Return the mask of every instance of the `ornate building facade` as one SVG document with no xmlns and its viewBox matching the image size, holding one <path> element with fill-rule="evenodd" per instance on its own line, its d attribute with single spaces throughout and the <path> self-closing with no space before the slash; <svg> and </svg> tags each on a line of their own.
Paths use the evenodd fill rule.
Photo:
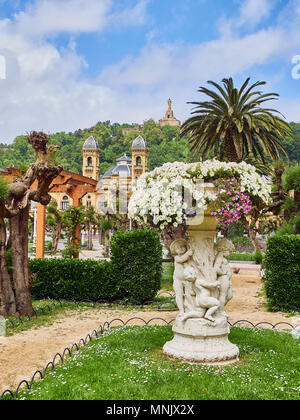
<svg viewBox="0 0 300 420">
<path fill-rule="evenodd" d="M 89 137 L 85 142 L 83 146 L 83 161 L 82 174 L 84 177 L 92 179 L 98 182 L 95 192 L 89 193 L 84 196 L 81 201 L 84 206 L 93 206 L 96 211 L 106 211 L 108 208 L 112 210 L 118 205 L 118 209 L 123 213 L 127 208 L 127 202 L 131 195 L 132 187 L 133 183 L 144 173 L 148 171 L 148 148 L 146 142 L 140 134 L 132 143 L 131 152 L 131 158 L 125 155 L 116 160 L 116 165 L 108 170 L 104 175 L 99 177 L 100 168 L 99 166 L 101 150 L 98 143 L 93 136 Z M 74 203 L 67 194 L 56 193 L 51 194 L 56 201 L 60 210 L 64 210 Z"/>
</svg>

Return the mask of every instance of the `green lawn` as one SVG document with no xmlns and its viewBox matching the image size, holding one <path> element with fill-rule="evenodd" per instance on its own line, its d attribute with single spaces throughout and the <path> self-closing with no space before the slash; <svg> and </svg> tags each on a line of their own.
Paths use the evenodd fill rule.
<svg viewBox="0 0 300 420">
<path fill-rule="evenodd" d="M 18 398 L 29 400 L 139 400 L 143 399 L 150 400 L 260 400 L 300 400 L 300 341 L 293 338 L 291 334 L 265 330 L 232 328 L 230 340 L 239 346 L 241 355 L 239 364 L 221 368 L 171 361 L 162 354 L 162 348 L 165 342 L 172 338 L 172 328 L 167 326 L 146 326 L 142 327 L 131 326 L 113 328 L 84 348 L 74 354 L 71 359 L 51 373 L 42 381 L 36 383 L 31 391 L 23 391 Z"/>
</svg>

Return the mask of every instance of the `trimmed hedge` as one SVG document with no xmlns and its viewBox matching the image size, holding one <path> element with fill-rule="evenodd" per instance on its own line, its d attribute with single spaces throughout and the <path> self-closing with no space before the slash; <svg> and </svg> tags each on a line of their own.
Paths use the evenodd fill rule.
<svg viewBox="0 0 300 420">
<path fill-rule="evenodd" d="M 162 246 L 160 241 L 160 237 L 157 231 L 153 230 L 134 230 L 130 232 L 119 231 L 115 233 L 111 241 L 111 261 L 116 278 L 116 281 L 119 293 L 124 298 L 132 298 L 138 302 L 145 302 L 154 298 L 160 287 L 162 272 Z"/>
<path fill-rule="evenodd" d="M 103 299 L 111 302 L 124 299 L 141 303 L 151 300 L 155 297 L 160 287 L 162 271 L 162 249 L 158 232 L 145 230 L 146 231 L 116 232 L 111 241 L 111 261 L 82 260 L 65 258 L 59 259 L 30 259 L 30 268 L 35 277 L 31 293 L 34 298 L 39 299 L 49 298 L 81 301 L 86 300 L 96 301 Z"/>
<path fill-rule="evenodd" d="M 275 236 L 269 239 L 267 243 L 267 249 L 264 262 L 265 264 L 265 287 L 266 293 L 270 307 L 274 310 L 300 310 L 300 235 L 284 235 L 282 236 Z"/>
<path fill-rule="evenodd" d="M 36 299 L 44 299 L 49 298 L 54 299 L 77 300 L 75 301 L 104 299 L 110 301 L 116 299 L 114 278 L 110 262 L 102 261 L 73 259 L 67 258 L 54 259 L 33 259 L 29 261 L 30 269 L 34 275 L 34 280 L 31 292 L 32 296 Z"/>
</svg>

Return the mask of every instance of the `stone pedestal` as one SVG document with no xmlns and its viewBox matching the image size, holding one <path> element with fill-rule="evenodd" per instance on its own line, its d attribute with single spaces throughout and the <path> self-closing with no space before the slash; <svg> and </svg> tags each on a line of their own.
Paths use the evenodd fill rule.
<svg viewBox="0 0 300 420">
<path fill-rule="evenodd" d="M 207 364 L 226 364 L 238 362 L 239 351 L 238 347 L 230 342 L 228 338 L 230 330 L 225 316 L 223 320 L 219 319 L 216 325 L 199 319 L 187 320 L 184 326 L 179 326 L 178 320 L 173 328 L 174 336 L 173 340 L 166 343 L 163 349 L 164 353 L 169 357 L 190 362 L 195 362 Z"/>
<path fill-rule="evenodd" d="M 224 310 L 224 306 L 220 305 L 219 309 L 215 312 L 211 320 L 205 318 L 206 309 L 202 307 L 196 297 L 197 293 L 195 282 L 184 281 L 183 276 L 184 292 L 184 313 L 181 311 L 176 320 L 173 328 L 174 336 L 173 340 L 165 344 L 163 349 L 165 356 L 190 362 L 198 362 L 208 364 L 223 364 L 234 363 L 238 361 L 239 351 L 238 347 L 230 342 L 228 338 L 230 331 L 229 325 L 227 321 L 228 317 Z M 214 241 L 216 236 L 216 229 L 217 223 L 214 217 L 210 217 L 210 212 L 206 212 L 204 217 L 193 220 L 189 223 L 188 236 L 188 243 L 193 252 L 190 262 L 187 262 L 188 267 L 196 268 L 205 282 L 212 284 L 217 281 L 218 276 L 216 272 L 215 263 L 217 254 Z M 208 298 L 220 299 L 220 288 L 211 289 L 211 296 Z M 205 289 L 205 293 L 209 295 L 208 289 Z M 183 273 L 185 269 L 183 263 Z M 231 278 L 228 276 L 230 283 Z"/>
</svg>

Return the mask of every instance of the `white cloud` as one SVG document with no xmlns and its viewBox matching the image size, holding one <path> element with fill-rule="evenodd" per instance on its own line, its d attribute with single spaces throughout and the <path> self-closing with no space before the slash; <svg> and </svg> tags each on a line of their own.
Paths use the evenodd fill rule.
<svg viewBox="0 0 300 420">
<path fill-rule="evenodd" d="M 83 78 L 83 69 L 88 65 L 83 57 L 79 56 L 76 51 L 76 35 L 80 33 L 95 32 L 100 32 L 113 22 L 123 26 L 140 25 L 145 18 L 147 1 L 143 0 L 132 3 L 128 10 L 123 9 L 113 10 L 113 0 L 38 0 L 10 19 L 0 20 L 0 55 L 5 57 L 7 74 L 6 80 L 0 80 L 1 99 L 0 104 L 0 141 L 11 142 L 15 136 L 36 129 L 42 129 L 48 132 L 74 130 L 80 127 L 86 127 L 91 125 L 102 118 L 109 119 L 113 114 L 114 107 L 118 102 L 114 93 L 103 85 L 96 84 Z M 70 33 L 69 46 L 63 50 L 59 49 L 47 37 L 60 34 L 64 32 Z"/>
<path fill-rule="evenodd" d="M 275 5 L 276 0 L 247 0 L 240 6 L 240 16 L 237 20 L 238 26 L 247 25 L 255 25 L 259 23 L 262 19 L 268 16 Z"/>
<path fill-rule="evenodd" d="M 122 25 L 120 26 L 129 25 L 142 25 L 146 22 L 147 14 L 147 7 L 150 1 L 151 0 L 141 0 L 130 8 L 126 8 L 121 10 L 119 10 L 111 15 L 111 23 L 115 25 Z"/>
<path fill-rule="evenodd" d="M 158 119 L 164 114 L 169 96 L 173 99 L 176 117 L 183 120 L 189 115 L 190 107 L 186 102 L 197 98 L 196 88 L 210 79 L 217 80 L 229 76 L 237 76 L 250 71 L 257 65 L 265 65 L 279 59 L 290 61 L 292 56 L 300 53 L 298 46 L 300 42 L 299 17 L 296 13 L 297 3 L 289 2 L 290 13 L 279 24 L 275 23 L 269 28 L 241 36 L 231 20 L 225 21 L 231 31 L 223 32 L 219 39 L 192 45 L 182 42 L 159 44 L 149 35 L 144 47 L 136 57 L 128 57 L 117 64 L 104 68 L 97 79 L 92 81 L 83 77 L 83 69 L 89 64 L 76 53 L 76 34 L 84 32 L 101 32 L 109 25 L 142 25 L 146 20 L 147 0 L 142 0 L 134 3 L 129 9 L 114 9 L 114 0 L 84 0 L 84 8 L 81 0 L 39 0 L 13 19 L 0 20 L 0 53 L 7 58 L 7 80 L 0 80 L 1 97 L 0 108 L 0 141 L 12 141 L 15 136 L 33 130 L 44 130 L 48 132 L 69 131 L 90 126 L 101 119 L 123 122 L 140 122 L 151 117 Z M 247 19 L 253 24 L 259 21 L 254 12 L 258 2 L 249 1 L 243 3 L 238 21 Z M 68 31 L 70 38 L 67 50 L 58 50 L 48 37 Z M 287 102 L 280 101 L 282 111 L 290 118 L 295 119 L 295 109 Z M 269 13 L 269 2 L 262 0 L 265 6 L 259 13 L 260 19 Z"/>
<path fill-rule="evenodd" d="M 27 6 L 24 11 L 15 15 L 15 21 L 12 23 L 16 31 L 27 36 L 41 36 L 67 32 L 68 33 L 93 32 L 103 30 L 107 23 L 107 16 L 113 0 L 37 0 L 36 2 Z"/>
<path fill-rule="evenodd" d="M 33 3 L 28 3 L 25 10 L 16 14 L 13 23 L 14 30 L 26 36 L 37 37 L 41 37 L 64 33 L 84 33 L 101 32 L 110 25 L 135 26 L 144 24 L 146 17 L 146 10 L 149 0 L 139 0 L 135 3 L 131 2 L 132 6 L 113 11 L 114 0 L 37 0 Z"/>
</svg>

